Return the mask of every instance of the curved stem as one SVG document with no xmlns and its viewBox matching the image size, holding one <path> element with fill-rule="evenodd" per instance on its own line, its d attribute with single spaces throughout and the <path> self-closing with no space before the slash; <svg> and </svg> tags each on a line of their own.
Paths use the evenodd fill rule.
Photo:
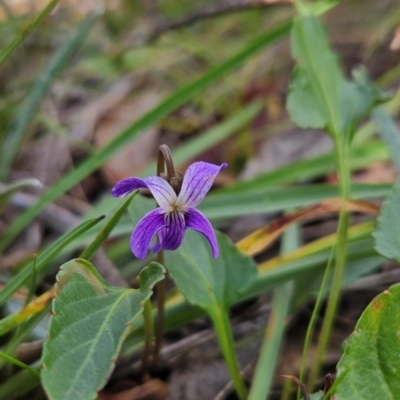
<svg viewBox="0 0 400 400">
<path fill-rule="evenodd" d="M 228 369 L 230 375 L 237 393 L 240 400 L 245 400 L 247 397 L 247 390 L 240 372 L 238 362 L 235 353 L 234 343 L 227 311 L 218 307 L 217 307 L 209 314 L 213 322 L 216 332 L 220 348 L 226 362 Z"/>
<path fill-rule="evenodd" d="M 165 163 L 167 170 L 167 177 L 170 179 L 175 177 L 176 173 L 173 162 L 172 157 L 171 151 L 167 145 L 163 144 L 163 145 L 159 146 L 158 158 L 157 163 L 157 175 L 160 176 L 163 172 L 164 174 L 164 163 Z"/>
<path fill-rule="evenodd" d="M 153 337 L 153 318 L 151 301 L 149 298 L 144 304 L 143 314 L 144 322 L 144 349 L 142 359 L 142 377 L 145 378 L 147 374 L 148 368 L 148 362 L 151 352 Z"/>
<path fill-rule="evenodd" d="M 350 196 L 350 186 L 349 151 L 349 144 L 345 139 L 345 135 L 337 135 L 336 140 L 336 153 L 340 187 L 340 193 L 342 201 L 342 205 L 339 218 L 339 222 L 337 232 L 336 261 L 332 281 L 332 285 L 318 345 L 316 358 L 310 376 L 310 382 L 313 386 L 320 372 L 323 357 L 328 345 L 334 320 L 339 302 L 346 262 L 346 249 L 348 232 L 349 214 L 345 209 L 345 202 Z"/>
</svg>

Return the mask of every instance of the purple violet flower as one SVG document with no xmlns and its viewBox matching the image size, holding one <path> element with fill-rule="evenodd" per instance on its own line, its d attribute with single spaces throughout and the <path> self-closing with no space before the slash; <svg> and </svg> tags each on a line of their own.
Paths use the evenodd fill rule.
<svg viewBox="0 0 400 400">
<path fill-rule="evenodd" d="M 152 250 L 156 253 L 162 249 L 171 250 L 177 249 L 182 243 L 186 229 L 193 229 L 203 234 L 210 244 L 214 258 L 218 257 L 219 251 L 215 234 L 211 224 L 205 216 L 195 208 L 204 198 L 221 169 L 227 167 L 226 162 L 219 166 L 204 162 L 195 162 L 189 166 L 184 176 L 179 194 L 175 193 L 171 185 L 164 179 L 158 176 L 152 176 L 142 179 L 131 177 L 120 181 L 113 188 L 111 193 L 115 197 L 123 197 L 135 190 L 145 188 L 150 190 L 159 207 L 146 214 L 137 224 L 130 239 L 131 250 L 136 257 L 142 259 L 146 257 L 152 239 L 158 232 L 159 242 L 153 246 Z"/>
</svg>

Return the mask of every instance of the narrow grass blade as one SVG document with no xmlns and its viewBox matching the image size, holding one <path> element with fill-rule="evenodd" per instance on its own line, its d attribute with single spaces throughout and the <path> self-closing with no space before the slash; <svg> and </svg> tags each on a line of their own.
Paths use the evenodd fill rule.
<svg viewBox="0 0 400 400">
<path fill-rule="evenodd" d="M 2 156 L 0 159 L 0 179 L 6 178 L 14 158 L 18 151 L 25 134 L 37 111 L 43 98 L 47 92 L 56 75 L 65 67 L 69 59 L 82 42 L 98 17 L 98 14 L 89 14 L 76 31 L 55 54 L 36 80 L 21 104 L 12 124 L 6 133 L 2 150 Z"/>
<path fill-rule="evenodd" d="M 80 258 L 87 259 L 85 260 L 90 260 L 96 252 L 107 239 L 112 231 L 115 227 L 137 193 L 139 191 L 135 191 L 121 206 L 113 215 L 104 227 L 98 234 L 91 244 L 87 247 L 81 255 Z"/>
<path fill-rule="evenodd" d="M 37 273 L 43 271 L 50 261 L 56 257 L 64 247 L 68 245 L 71 241 L 80 236 L 99 222 L 105 217 L 103 216 L 84 222 L 69 232 L 58 240 L 52 245 L 41 253 L 38 257 L 37 266 Z M 24 284 L 29 277 L 32 271 L 32 262 L 26 266 L 15 276 L 9 282 L 0 293 L 0 305 L 4 304 L 10 296 Z"/>
<path fill-rule="evenodd" d="M 125 130 L 105 147 L 85 161 L 67 175 L 55 186 L 45 193 L 43 195 L 38 202 L 24 212 L 13 224 L 2 239 L 0 246 L 0 251 L 7 247 L 11 242 L 25 227 L 32 219 L 50 203 L 56 199 L 98 168 L 128 142 L 139 136 L 144 130 L 158 121 L 194 96 L 208 87 L 217 80 L 222 78 L 233 70 L 240 66 L 248 59 L 256 54 L 268 45 L 271 45 L 288 33 L 291 25 L 291 21 L 286 21 L 273 30 L 264 34 L 249 44 L 241 51 L 226 61 L 212 69 L 193 82 L 173 94 Z M 5 165 L 9 165 L 8 161 Z"/>
<path fill-rule="evenodd" d="M 51 0 L 43 10 L 37 15 L 35 19 L 31 21 L 28 25 L 24 27 L 16 37 L 5 47 L 0 51 L 0 65 L 11 56 L 11 55 L 20 45 L 32 32 L 35 29 L 43 22 L 52 11 L 59 2 L 61 0 Z"/>
<path fill-rule="evenodd" d="M 315 184 L 316 185 L 290 187 L 286 188 L 255 188 L 242 193 L 240 192 L 236 193 L 222 192 L 211 194 L 200 204 L 199 209 L 209 218 L 216 221 L 237 216 L 250 215 L 306 206 L 317 203 L 327 198 L 338 197 L 339 193 L 339 189 L 337 185 Z M 351 190 L 351 199 L 361 199 L 385 196 L 391 188 L 391 184 L 353 184 Z"/>
<path fill-rule="evenodd" d="M 9 355 L 6 354 L 0 351 L 0 357 L 7 361 L 28 371 L 39 378 L 40 374 L 37 370 L 22 362 Z"/>
<path fill-rule="evenodd" d="M 26 370 L 23 370 L 9 378 L 8 380 L 0 385 L 0 399 L 14 400 L 27 393 L 35 387 L 39 386 L 40 382 L 40 377 L 37 376 Z"/>
<path fill-rule="evenodd" d="M 14 336 L 9 340 L 5 349 L 9 353 L 13 353 L 16 349 L 19 344 L 23 342 L 32 331 L 42 320 L 49 312 L 51 308 L 51 304 L 49 301 L 41 311 L 35 314 L 31 317 L 25 322 L 21 325 L 18 328 L 15 332 Z"/>
<path fill-rule="evenodd" d="M 284 338 L 285 325 L 288 314 L 293 292 L 293 282 L 289 281 L 278 287 L 274 291 L 272 306 L 265 335 L 253 378 L 253 382 L 249 394 L 248 400 L 265 400 L 268 396 L 273 379 L 281 345 Z M 295 250 L 299 245 L 298 225 L 293 225 L 284 233 L 281 249 L 282 254 Z"/>
<path fill-rule="evenodd" d="M 33 258 L 32 269 L 31 279 L 31 283 L 29 288 L 29 292 L 26 298 L 25 302 L 25 306 L 27 306 L 32 300 L 33 299 L 36 288 L 37 280 L 37 255 L 35 254 Z"/>
<path fill-rule="evenodd" d="M 331 152 L 319 156 L 294 162 L 267 172 L 260 174 L 254 178 L 244 181 L 239 182 L 229 187 L 220 190 L 220 192 L 241 192 L 256 188 L 263 188 L 307 180 L 314 179 L 335 171 L 335 165 L 334 154 Z M 370 143 L 360 146 L 354 147 L 351 151 L 349 164 L 352 170 L 359 169 L 378 161 L 384 161 L 390 158 L 389 152 L 385 145 L 377 140 L 375 140 Z"/>
</svg>

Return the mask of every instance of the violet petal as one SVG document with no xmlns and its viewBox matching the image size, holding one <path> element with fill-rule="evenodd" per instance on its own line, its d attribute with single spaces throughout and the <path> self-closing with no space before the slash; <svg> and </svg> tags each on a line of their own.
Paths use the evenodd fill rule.
<svg viewBox="0 0 400 400">
<path fill-rule="evenodd" d="M 167 219 L 167 225 L 159 231 L 159 238 L 162 248 L 169 250 L 174 250 L 178 248 L 182 243 L 184 237 L 185 229 L 185 218 L 181 213 L 177 212 L 171 212 Z"/>
<path fill-rule="evenodd" d="M 197 231 L 203 234 L 208 241 L 212 249 L 213 258 L 217 258 L 219 254 L 219 250 L 217 241 L 216 236 L 211 224 L 205 216 L 198 210 L 193 208 L 189 208 L 185 214 L 186 223 L 186 227 Z"/>
<path fill-rule="evenodd" d="M 167 181 L 162 178 L 158 176 L 149 176 L 143 180 L 151 192 L 157 203 L 161 207 L 165 209 L 169 209 L 169 205 L 174 204 L 177 198 L 177 196 L 175 192 L 171 186 Z"/>
<path fill-rule="evenodd" d="M 228 167 L 226 163 L 221 164 L 220 166 L 204 162 L 195 162 L 189 166 L 184 176 L 181 190 L 178 199 L 178 203 L 190 207 L 196 207 L 204 198 L 207 193 L 210 189 L 216 177 L 222 168 Z"/>
<path fill-rule="evenodd" d="M 132 252 L 136 257 L 140 259 L 144 259 L 148 253 L 148 249 L 153 238 L 158 231 L 166 225 L 165 216 L 164 210 L 160 208 L 156 208 L 145 215 L 138 223 L 135 228 L 131 237 L 130 243 Z"/>
<path fill-rule="evenodd" d="M 120 181 L 112 188 L 111 192 L 112 196 L 117 197 L 123 197 L 130 193 L 131 192 L 138 189 L 147 188 L 147 186 L 145 182 L 141 179 L 134 177 L 129 177 L 131 178 L 127 178 Z"/>
</svg>

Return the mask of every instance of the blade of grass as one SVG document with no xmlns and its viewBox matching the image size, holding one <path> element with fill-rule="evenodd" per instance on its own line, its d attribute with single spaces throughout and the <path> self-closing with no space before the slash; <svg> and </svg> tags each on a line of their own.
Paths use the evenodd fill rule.
<svg viewBox="0 0 400 400">
<path fill-rule="evenodd" d="M 29 291 L 25 301 L 25 306 L 29 304 L 32 300 L 34 296 L 36 288 L 37 282 L 37 256 L 38 255 L 34 254 L 33 259 L 31 277 L 31 282 L 29 287 Z"/>
<path fill-rule="evenodd" d="M 302 356 L 301 360 L 299 378 L 300 382 L 305 383 L 306 372 L 307 362 L 307 358 L 309 354 L 309 350 L 311 346 L 314 333 L 319 314 L 321 310 L 323 303 L 322 304 L 328 285 L 328 280 L 332 273 L 333 269 L 333 257 L 335 250 L 335 244 L 332 248 L 330 256 L 326 267 L 318 294 L 309 323 L 308 324 L 302 352 Z M 299 386 L 297 393 L 297 400 L 300 400 L 302 394 Z"/>
<path fill-rule="evenodd" d="M 88 247 L 84 250 L 80 257 L 87 260 L 90 260 L 96 252 L 107 239 L 112 231 L 115 227 L 135 196 L 137 195 L 138 191 L 136 191 L 132 194 L 128 198 L 113 215 L 103 228 L 98 234 Z"/>
<path fill-rule="evenodd" d="M 104 218 L 104 216 L 100 216 L 100 217 L 84 222 L 63 236 L 38 256 L 36 272 L 38 273 L 44 270 L 48 263 L 58 255 L 65 246 L 66 246 L 76 238 L 81 236 L 85 232 L 94 226 Z M 7 299 L 26 282 L 32 272 L 32 262 L 26 266 L 15 276 L 7 284 L 0 293 L 0 305 L 4 304 Z"/>
<path fill-rule="evenodd" d="M 293 282 L 289 281 L 274 289 L 272 305 L 267 327 L 260 354 L 256 367 L 249 395 L 248 400 L 265 400 L 268 396 L 273 379 L 278 358 L 281 346 L 284 336 L 285 325 L 288 314 L 293 291 Z M 299 245 L 299 234 L 298 225 L 296 224 L 289 227 L 285 232 L 282 239 L 281 253 L 283 254 L 295 250 Z"/>
<path fill-rule="evenodd" d="M 22 370 L 11 377 L 5 382 L 0 385 L 0 398 L 10 400 L 16 399 L 25 394 L 36 387 L 40 385 L 40 377 L 37 376 L 26 370 Z"/>
<path fill-rule="evenodd" d="M 68 174 L 55 186 L 42 195 L 39 201 L 23 213 L 13 224 L 2 239 L 0 246 L 0 251 L 5 249 L 11 242 L 25 227 L 32 219 L 50 203 L 77 184 L 84 178 L 97 169 L 107 160 L 128 142 L 132 140 L 136 137 L 148 127 L 154 124 L 169 113 L 183 104 L 195 95 L 209 86 L 215 81 L 221 78 L 245 62 L 247 59 L 256 54 L 268 45 L 272 44 L 289 32 L 291 21 L 286 21 L 274 29 L 251 42 L 241 51 L 223 63 L 215 67 L 190 84 L 171 95 L 164 101 L 125 130 L 105 147 L 89 158 Z"/>
<path fill-rule="evenodd" d="M 87 16 L 76 31 L 55 54 L 36 80 L 27 94 L 18 110 L 13 122 L 6 133 L 2 149 L 2 156 L 0 159 L 0 179 L 4 180 L 7 176 L 12 163 L 18 151 L 25 134 L 37 111 L 43 98 L 47 92 L 52 82 L 58 73 L 66 66 L 67 62 L 82 42 L 99 16 L 98 14 L 92 13 Z"/>
<path fill-rule="evenodd" d="M 40 323 L 43 318 L 47 315 L 51 308 L 51 303 L 49 302 L 46 307 L 36 314 L 32 316 L 29 320 L 22 324 L 16 331 L 13 337 L 9 340 L 5 349 L 9 353 L 13 353 L 19 344 L 26 339 L 26 338 L 36 326 Z"/>
<path fill-rule="evenodd" d="M 16 359 L 15 358 L 0 351 L 0 357 L 7 361 L 24 369 L 34 375 L 38 377 L 40 377 L 40 373 L 35 369 L 24 363 Z"/>
<path fill-rule="evenodd" d="M 0 51 L 0 65 L 11 56 L 11 55 L 20 45 L 32 32 L 35 29 L 43 22 L 56 6 L 60 0 L 51 0 L 47 5 L 29 24 L 25 26 L 15 38 L 5 47 Z"/>
<path fill-rule="evenodd" d="M 298 161 L 259 175 L 249 180 L 239 182 L 234 185 L 221 189 L 215 192 L 241 192 L 252 189 L 256 187 L 262 187 L 264 188 L 284 184 L 307 180 L 323 176 L 331 172 L 335 171 L 335 161 L 334 154 L 332 152 L 319 156 Z M 375 140 L 370 143 L 353 148 L 351 152 L 350 166 L 353 170 L 361 168 L 375 161 L 383 161 L 389 159 L 389 152 L 384 144 L 379 141 Z"/>
</svg>

